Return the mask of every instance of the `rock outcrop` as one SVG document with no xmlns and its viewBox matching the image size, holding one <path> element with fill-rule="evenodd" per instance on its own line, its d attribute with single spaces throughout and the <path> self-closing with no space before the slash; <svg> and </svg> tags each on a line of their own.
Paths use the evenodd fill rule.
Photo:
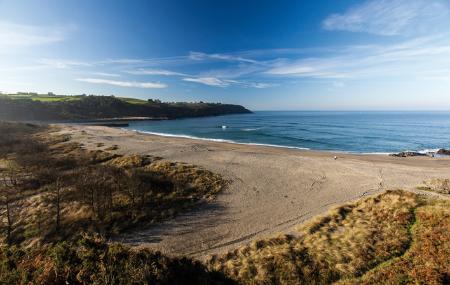
<svg viewBox="0 0 450 285">
<path fill-rule="evenodd" d="M 402 152 L 391 154 L 390 155 L 390 156 L 397 157 L 412 157 L 421 156 L 425 156 L 427 155 L 423 153 L 408 151 L 404 151 L 406 152 Z"/>
<path fill-rule="evenodd" d="M 450 155 L 450 149 L 439 149 L 436 153 L 436 154 L 441 155 Z"/>
</svg>

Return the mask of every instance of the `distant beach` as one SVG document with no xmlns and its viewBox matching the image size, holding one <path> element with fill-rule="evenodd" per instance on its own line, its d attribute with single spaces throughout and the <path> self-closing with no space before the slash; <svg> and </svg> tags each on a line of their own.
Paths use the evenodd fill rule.
<svg viewBox="0 0 450 285">
<path fill-rule="evenodd" d="M 223 116 L 160 121 L 131 121 L 125 129 L 151 134 L 166 136 L 245 144 L 274 146 L 287 148 L 342 152 L 351 153 L 386 154 L 407 151 L 423 153 L 438 151 L 436 150 L 450 147 L 450 112 L 348 112 L 258 111 L 251 114 L 240 114 Z"/>
<path fill-rule="evenodd" d="M 121 154 L 147 154 L 169 160 L 198 165 L 221 175 L 230 182 L 230 186 L 212 202 L 198 209 L 159 226 L 134 232 L 119 238 L 123 242 L 137 246 L 148 246 L 169 254 L 180 254 L 203 258 L 208 254 L 222 252 L 255 239 L 270 236 L 279 232 L 289 233 L 294 226 L 334 206 L 368 195 L 381 192 L 388 189 L 403 189 L 427 195 L 438 195 L 433 193 L 416 189 L 426 179 L 447 177 L 450 172 L 450 158 L 412 157 L 403 158 L 375 155 L 368 155 L 281 148 L 277 147 L 234 144 L 223 142 L 195 140 L 191 139 L 143 134 L 121 129 L 101 126 L 67 125 L 60 125 L 61 133 L 70 134 L 73 140 L 82 144 L 85 148 L 94 150 L 114 147 L 114 151 Z"/>
</svg>

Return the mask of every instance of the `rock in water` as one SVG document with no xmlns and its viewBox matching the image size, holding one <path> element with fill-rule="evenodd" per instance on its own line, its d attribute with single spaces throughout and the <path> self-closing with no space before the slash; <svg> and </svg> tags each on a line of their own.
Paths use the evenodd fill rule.
<svg viewBox="0 0 450 285">
<path fill-rule="evenodd" d="M 436 153 L 436 154 L 441 155 L 450 155 L 450 149 L 439 149 Z"/>
<path fill-rule="evenodd" d="M 393 154 L 390 154 L 390 156 L 397 157 L 409 157 L 422 156 L 426 156 L 426 154 L 417 152 L 413 152 L 408 151 L 404 152 L 401 152 Z"/>
</svg>

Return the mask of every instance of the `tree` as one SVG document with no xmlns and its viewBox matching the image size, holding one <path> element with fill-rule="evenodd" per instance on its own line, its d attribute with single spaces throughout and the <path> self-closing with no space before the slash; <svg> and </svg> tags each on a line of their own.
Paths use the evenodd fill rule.
<svg viewBox="0 0 450 285">
<path fill-rule="evenodd" d="M 63 186 L 62 180 L 59 176 L 54 183 L 49 186 L 50 193 L 51 195 L 50 202 L 51 202 L 54 209 L 55 215 L 55 229 L 56 233 L 59 233 L 61 228 L 61 204 L 62 200 Z"/>
<path fill-rule="evenodd" d="M 20 179 L 19 177 L 20 171 L 17 165 L 11 162 L 6 165 L 6 169 L 1 174 L 1 193 L 2 203 L 5 209 L 6 221 L 6 226 L 7 228 L 6 233 L 7 237 L 6 239 L 8 244 L 12 242 L 11 236 L 13 228 L 13 209 L 14 205 L 13 202 L 18 198 L 19 194 L 19 185 Z"/>
</svg>

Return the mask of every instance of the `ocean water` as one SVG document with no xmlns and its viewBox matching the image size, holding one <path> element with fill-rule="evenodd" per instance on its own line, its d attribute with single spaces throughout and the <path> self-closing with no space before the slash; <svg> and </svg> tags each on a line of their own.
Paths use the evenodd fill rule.
<svg viewBox="0 0 450 285">
<path fill-rule="evenodd" d="M 131 122 L 127 129 L 148 133 L 169 136 L 174 136 L 248 144 L 269 145 L 283 147 L 356 153 L 391 153 L 403 151 L 418 151 L 425 152 L 443 148 L 450 148 L 450 112 L 330 112 L 278 111 L 262 111 L 251 114 L 245 114 L 162 121 L 147 121 Z"/>
</svg>

